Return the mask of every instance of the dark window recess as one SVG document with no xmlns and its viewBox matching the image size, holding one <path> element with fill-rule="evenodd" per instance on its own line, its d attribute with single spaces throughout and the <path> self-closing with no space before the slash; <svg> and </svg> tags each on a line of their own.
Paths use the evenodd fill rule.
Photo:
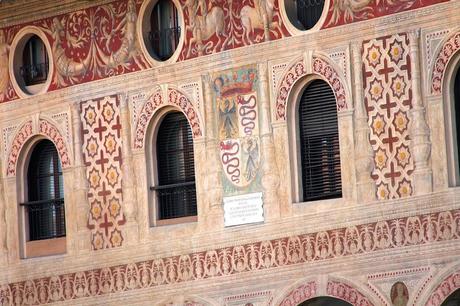
<svg viewBox="0 0 460 306">
<path fill-rule="evenodd" d="M 457 290 L 450 294 L 446 300 L 440 305 L 442 306 L 456 306 L 460 305 L 460 289 L 457 289 Z"/>
<path fill-rule="evenodd" d="M 31 155 L 27 174 L 28 190 L 28 202 L 22 204 L 26 209 L 29 225 L 29 241 L 61 237 L 66 236 L 65 225 L 65 213 L 63 183 L 63 179 L 61 165 L 57 151 L 53 143 L 48 140 L 41 140 L 35 147 Z"/>
<path fill-rule="evenodd" d="M 319 20 L 322 14 L 324 6 L 324 0 L 296 0 L 297 10 L 297 18 L 304 28 L 304 30 L 308 30 L 314 27 Z"/>
<path fill-rule="evenodd" d="M 151 47 L 153 52 L 152 56 L 159 60 L 163 61 L 169 59 L 175 51 L 178 45 L 180 36 L 180 28 L 178 22 L 178 12 L 173 2 L 169 0 L 159 0 L 155 5 L 152 12 L 150 20 L 151 24 L 151 30 L 149 34 L 149 39 L 151 43 Z"/>
<path fill-rule="evenodd" d="M 49 63 L 48 57 L 45 46 L 41 39 L 37 35 L 36 34 L 29 39 L 25 45 L 23 52 L 22 62 L 23 64 L 20 68 L 20 73 L 23 78 L 24 82 L 26 86 L 34 85 L 44 83 L 46 80 L 48 75 Z"/>
<path fill-rule="evenodd" d="M 460 68 L 459 68 L 456 75 L 454 87 L 455 104 L 454 108 L 455 120 L 455 124 L 456 126 L 454 127 L 456 131 L 457 151 L 459 157 L 460 159 Z M 457 167 L 460 167 L 460 163 L 459 161 Z"/>
<path fill-rule="evenodd" d="M 302 177 L 303 201 L 337 198 L 342 196 L 340 158 L 337 113 L 335 96 L 332 90 L 328 84 L 321 80 L 315 80 L 305 89 L 300 100 L 299 110 L 299 125 Z"/>
<path fill-rule="evenodd" d="M 196 195 L 194 165 L 193 139 L 189 123 L 183 114 L 179 112 L 167 114 L 161 122 L 158 132 L 156 144 L 158 179 L 158 186 L 150 188 L 156 191 L 158 201 L 159 215 L 159 220 L 191 216 L 197 215 Z"/>
</svg>

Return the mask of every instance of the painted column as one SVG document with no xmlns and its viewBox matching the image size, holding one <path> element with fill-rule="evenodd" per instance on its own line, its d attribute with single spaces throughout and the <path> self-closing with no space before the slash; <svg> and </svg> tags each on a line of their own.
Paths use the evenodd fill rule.
<svg viewBox="0 0 460 306">
<path fill-rule="evenodd" d="M 133 156 L 131 148 L 131 123 L 129 109 L 128 96 L 125 94 L 119 94 L 120 106 L 120 117 L 122 128 L 121 127 L 122 137 L 122 150 L 123 162 L 121 166 L 123 177 L 122 189 L 123 195 L 123 199 L 122 206 L 127 220 L 126 229 L 128 232 L 125 236 L 128 244 L 134 244 L 138 242 L 138 238 L 137 211 L 137 195 L 135 187 L 135 175 L 133 167 Z"/>
<path fill-rule="evenodd" d="M 87 225 L 89 212 L 89 204 L 87 199 L 88 185 L 87 187 L 86 170 L 83 161 L 82 142 L 82 138 L 80 110 L 80 103 L 74 103 L 71 107 L 72 116 L 74 159 L 73 199 L 75 202 L 77 217 L 77 233 L 81 233 L 81 235 L 77 234 L 79 242 L 78 250 L 90 250 L 90 238 L 89 238 Z"/>
<path fill-rule="evenodd" d="M 414 185 L 414 194 L 419 195 L 432 192 L 432 172 L 429 163 L 431 152 L 430 131 L 425 116 L 425 110 L 422 99 L 420 83 L 421 83 L 420 77 L 421 73 L 420 68 L 420 50 L 419 46 L 420 30 L 416 30 L 408 33 L 409 38 L 410 56 L 411 60 L 412 90 L 413 95 L 412 106 L 410 113 L 411 122 L 409 131 L 410 133 L 412 150 L 413 154 L 415 169 L 413 173 Z"/>
<path fill-rule="evenodd" d="M 262 179 L 262 186 L 264 190 L 264 208 L 266 214 L 265 217 L 266 221 L 280 218 L 280 209 L 277 191 L 279 186 L 279 176 L 275 154 L 275 149 L 270 124 L 271 120 L 270 113 L 269 86 L 268 77 L 268 67 L 266 62 L 258 64 L 259 91 L 260 113 L 260 127 L 262 167 L 263 174 Z"/>
<path fill-rule="evenodd" d="M 223 215 L 222 198 L 223 194 L 222 181 L 222 173 L 220 160 L 219 156 L 215 130 L 215 125 L 216 121 L 215 117 L 211 84 L 212 81 L 210 75 L 203 75 L 202 77 L 204 89 L 204 94 L 206 130 L 206 142 L 207 168 L 211 170 L 205 175 L 204 182 L 207 195 L 207 200 L 209 207 L 209 212 L 207 216 L 209 222 L 209 226 L 216 222 L 223 228 Z"/>
<path fill-rule="evenodd" d="M 1 180 L 0 181 L 0 263 L 2 263 L 6 262 L 6 257 L 7 245 L 6 241 L 7 233 L 5 214 L 6 205 L 4 193 L 3 179 Z M 2 166 L 2 162 L 0 158 L 0 177 L 3 177 L 3 172 L 4 170 Z"/>
<path fill-rule="evenodd" d="M 135 175 L 133 171 L 133 164 L 131 146 L 131 125 L 129 112 L 128 99 L 126 95 L 119 95 L 120 103 L 120 113 L 122 128 L 122 150 L 123 162 L 122 166 L 123 178 L 123 208 L 128 222 L 136 221 L 137 210 L 136 203 L 136 193 L 134 189 L 135 185 Z"/>
<path fill-rule="evenodd" d="M 367 113 L 365 109 L 363 94 L 363 83 L 361 71 L 362 64 L 361 51 L 361 41 L 356 41 L 352 43 L 352 50 L 354 73 L 355 123 L 355 144 L 356 168 L 357 190 L 357 200 L 359 203 L 364 202 L 369 202 L 375 200 L 376 194 L 376 186 L 375 181 L 370 177 L 374 168 L 374 153 L 369 140 L 370 136 Z"/>
</svg>

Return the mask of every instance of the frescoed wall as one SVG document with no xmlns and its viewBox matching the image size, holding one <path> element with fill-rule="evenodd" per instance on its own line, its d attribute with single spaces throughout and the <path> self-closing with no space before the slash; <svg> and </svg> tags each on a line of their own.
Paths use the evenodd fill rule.
<svg viewBox="0 0 460 306">
<path fill-rule="evenodd" d="M 88 201 L 90 206 L 87 226 L 91 233 L 91 246 L 95 250 L 122 246 L 124 239 L 122 228 L 126 221 L 122 206 L 122 151 L 120 113 L 118 96 L 109 96 L 98 99 L 86 101 L 81 104 L 81 113 L 83 144 L 83 156 L 89 188 Z"/>
<path fill-rule="evenodd" d="M 278 0 L 254 0 L 230 1 L 220 0 L 216 1 L 206 0 L 183 0 L 181 2 L 185 18 L 185 41 L 184 48 L 181 52 L 180 61 L 198 56 L 210 54 L 222 51 L 270 40 L 278 39 L 286 36 L 290 36 L 283 24 L 280 13 Z M 265 37 L 264 26 L 264 22 L 268 25 L 268 37 Z"/>
<path fill-rule="evenodd" d="M 356 1 L 338 0 L 331 0 L 330 6 L 323 28 L 328 28 L 348 24 L 355 22 L 372 19 L 423 7 L 439 3 L 445 2 L 450 0 L 360 0 Z"/>
<path fill-rule="evenodd" d="M 382 199 L 397 198 L 412 195 L 413 189 L 411 175 L 414 170 L 414 163 L 410 147 L 409 124 L 410 124 L 409 111 L 412 106 L 411 63 L 407 33 L 383 37 L 363 42 L 363 62 L 364 100 L 367 108 L 369 123 L 371 130 L 370 141 L 374 151 L 374 157 L 375 167 L 372 175 L 377 185 L 377 198 Z"/>
<path fill-rule="evenodd" d="M 214 100 L 217 117 L 217 131 L 223 177 L 222 177 L 224 192 L 227 196 L 260 190 L 259 166 L 260 162 L 259 118 L 258 105 L 258 83 L 256 66 L 246 66 L 219 73 L 213 76 Z"/>
</svg>

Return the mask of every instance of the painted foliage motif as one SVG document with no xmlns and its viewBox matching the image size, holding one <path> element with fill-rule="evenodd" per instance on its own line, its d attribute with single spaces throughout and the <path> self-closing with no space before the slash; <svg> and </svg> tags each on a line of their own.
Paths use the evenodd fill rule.
<svg viewBox="0 0 460 306">
<path fill-rule="evenodd" d="M 91 100 L 81 103 L 81 114 L 83 141 L 83 155 L 89 187 L 88 198 L 90 209 L 88 219 L 88 227 L 91 231 L 91 238 L 92 248 L 96 250 L 121 246 L 124 239 L 122 228 L 126 221 L 122 207 L 122 178 L 121 167 L 122 163 L 121 142 L 121 129 L 119 103 L 117 96 L 109 96 L 99 99 Z"/>
<path fill-rule="evenodd" d="M 371 176 L 376 180 L 377 188 L 377 198 L 382 199 L 387 199 L 405 197 L 411 195 L 413 190 L 411 175 L 414 169 L 414 163 L 410 148 L 410 141 L 408 128 L 410 123 L 409 114 L 412 104 L 412 98 L 410 58 L 407 34 L 398 34 L 363 42 L 363 66 L 364 98 L 368 113 L 368 122 L 371 129 L 370 141 L 374 151 L 375 170 Z"/>
<path fill-rule="evenodd" d="M 181 0 L 182 7 L 185 21 L 185 43 L 179 59 L 182 60 L 218 52 L 243 46 L 270 40 L 278 39 L 289 35 L 288 30 L 283 26 L 279 10 L 279 5 L 278 0 L 247 0 L 237 1 L 215 0 Z M 268 28 L 268 34 L 264 30 L 264 23 Z"/>
<path fill-rule="evenodd" d="M 260 151 L 259 128 L 257 102 L 257 72 L 255 67 L 249 66 L 238 69 L 228 71 L 213 77 L 215 96 L 215 101 L 218 117 L 218 134 L 220 155 L 224 176 L 224 184 L 225 188 L 228 193 L 235 193 L 235 187 L 238 188 L 248 187 L 257 177 L 260 160 Z"/>
<path fill-rule="evenodd" d="M 0 29 L 0 76 L 7 75 L 3 66 L 7 67 L 8 59 L 8 49 L 18 31 L 26 26 L 35 26 L 44 32 L 51 47 L 54 63 L 54 71 L 50 71 L 52 81 L 48 90 L 51 91 L 69 86 L 136 71 L 150 67 L 144 56 L 142 55 L 136 30 L 138 11 L 141 1 L 131 0 L 120 0 L 104 5 L 96 6 L 57 16 L 51 17 L 25 24 Z M 18 98 L 8 78 L 0 78 L 0 102 L 13 100 Z"/>
<path fill-rule="evenodd" d="M 347 0 L 331 0 L 331 4 L 324 24 L 323 28 L 327 28 L 352 23 L 358 21 L 367 20 L 388 15 L 435 4 L 445 2 L 450 0 L 355 0 L 351 1 Z"/>
<path fill-rule="evenodd" d="M 224 246 L 218 248 L 162 257 L 155 256 L 141 261 L 130 260 L 125 263 L 87 270 L 83 270 L 2 284 L 0 284 L 0 305 L 22 305 L 43 304 L 61 301 L 65 301 L 71 304 L 88 304 L 87 300 L 75 301 L 81 298 L 90 298 L 116 293 L 126 293 L 130 290 L 134 296 L 135 291 L 181 283 L 185 286 L 194 286 L 189 282 L 239 275 L 243 273 L 252 273 L 268 269 L 276 272 L 277 267 L 290 266 L 296 269 L 310 267 L 301 264 L 309 264 L 364 254 L 370 254 L 394 249 L 403 252 L 402 248 L 429 245 L 436 248 L 436 243 L 443 241 L 453 243 L 460 239 L 460 210 L 453 210 L 379 221 L 371 223 L 351 225 L 347 227 L 317 232 L 310 232 L 267 240 Z M 358 289 L 337 281 L 328 280 L 326 294 L 341 299 L 355 305 L 373 305 Z M 444 280 L 430 296 L 427 306 L 439 306 L 448 295 L 460 286 L 460 270 L 456 272 Z M 318 291 L 317 286 L 308 284 L 295 288 L 292 295 L 288 294 L 280 305 L 287 306 L 299 305 L 302 297 L 313 297 Z"/>
</svg>

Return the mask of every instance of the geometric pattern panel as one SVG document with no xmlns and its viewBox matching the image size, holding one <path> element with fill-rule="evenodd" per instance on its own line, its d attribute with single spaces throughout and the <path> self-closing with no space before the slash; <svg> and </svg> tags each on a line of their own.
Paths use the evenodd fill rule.
<svg viewBox="0 0 460 306">
<path fill-rule="evenodd" d="M 90 206 L 87 226 L 91 231 L 91 239 L 92 249 L 96 250 L 122 246 L 124 238 L 122 228 L 126 221 L 122 207 L 122 175 L 121 171 L 122 159 L 121 148 L 122 144 L 119 99 L 115 95 L 82 102 L 81 107 L 81 115 L 83 142 L 83 156 L 86 169 L 86 176 L 89 184 L 88 199 Z"/>
<path fill-rule="evenodd" d="M 68 301 L 79 298 L 90 297 L 159 286 L 234 275 L 285 266 L 308 264 L 359 255 L 412 246 L 434 245 L 437 241 L 448 241 L 452 243 L 460 240 L 460 209 L 392 219 L 317 232 L 300 234 L 288 237 L 259 241 L 184 254 L 178 254 L 161 258 L 156 258 L 82 271 L 0 285 L 0 305 L 21 304 L 24 300 L 32 303 L 47 303 L 55 301 Z M 327 289 L 328 294 L 346 300 L 363 297 L 350 287 L 331 281 Z M 457 276 L 454 284 L 460 284 Z M 344 292 L 350 292 L 348 298 Z"/>
<path fill-rule="evenodd" d="M 363 42 L 363 77 L 364 99 L 368 115 L 368 121 L 371 131 L 370 140 L 374 153 L 375 166 L 372 176 L 376 182 L 378 199 L 391 199 L 410 196 L 413 192 L 413 188 L 411 175 L 414 170 L 414 163 L 410 148 L 409 124 L 410 124 L 409 114 L 412 104 L 412 95 L 410 57 L 407 34 L 396 34 L 366 41 Z"/>
<path fill-rule="evenodd" d="M 460 32 L 453 35 L 444 43 L 439 52 L 435 61 L 431 77 L 431 94 L 441 94 L 443 84 L 443 80 L 444 74 L 450 60 L 457 52 L 460 48 Z"/>
</svg>

